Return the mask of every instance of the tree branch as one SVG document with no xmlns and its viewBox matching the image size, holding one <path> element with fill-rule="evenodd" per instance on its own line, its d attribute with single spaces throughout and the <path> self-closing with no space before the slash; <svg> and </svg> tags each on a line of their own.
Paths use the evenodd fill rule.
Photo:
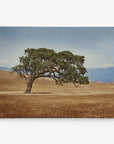
<svg viewBox="0 0 114 144">
<path fill-rule="evenodd" d="M 80 83 L 73 83 L 75 87 L 79 88 L 77 87 L 81 85 Z"/>
</svg>

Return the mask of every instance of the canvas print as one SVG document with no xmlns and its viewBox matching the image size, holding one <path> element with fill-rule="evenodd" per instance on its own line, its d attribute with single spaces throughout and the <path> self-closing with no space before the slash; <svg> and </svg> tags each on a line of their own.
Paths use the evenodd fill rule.
<svg viewBox="0 0 114 144">
<path fill-rule="evenodd" d="M 0 118 L 114 118 L 114 27 L 2 27 L 1 25 L 0 30 Z"/>
</svg>

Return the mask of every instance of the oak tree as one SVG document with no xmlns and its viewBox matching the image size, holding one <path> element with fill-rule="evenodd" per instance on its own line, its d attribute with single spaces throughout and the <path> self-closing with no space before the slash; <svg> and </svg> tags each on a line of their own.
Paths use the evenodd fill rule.
<svg viewBox="0 0 114 144">
<path fill-rule="evenodd" d="M 33 83 L 35 80 L 36 79 L 42 77 L 48 77 L 53 79 L 57 85 L 62 85 L 65 83 L 72 83 L 77 87 L 82 84 L 87 84 L 89 83 L 88 78 L 89 77 L 85 76 L 86 72 L 87 72 L 85 67 L 83 65 L 85 60 L 84 56 L 76 55 L 69 51 L 63 51 L 56 53 L 53 49 L 41 48 L 36 49 L 32 48 L 29 48 L 25 49 L 25 55 L 19 58 L 20 62 L 20 64 L 12 68 L 13 72 L 17 72 L 18 73 L 20 77 L 25 78 L 25 79 L 27 83 L 26 93 L 30 93 L 32 88 Z"/>
</svg>

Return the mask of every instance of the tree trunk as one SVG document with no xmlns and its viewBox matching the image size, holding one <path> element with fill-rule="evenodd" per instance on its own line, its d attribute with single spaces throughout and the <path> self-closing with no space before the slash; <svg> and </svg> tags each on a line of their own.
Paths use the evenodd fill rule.
<svg viewBox="0 0 114 144">
<path fill-rule="evenodd" d="M 32 85 L 34 81 L 34 79 L 32 78 L 30 78 L 27 84 L 27 88 L 25 93 L 31 93 Z"/>
</svg>

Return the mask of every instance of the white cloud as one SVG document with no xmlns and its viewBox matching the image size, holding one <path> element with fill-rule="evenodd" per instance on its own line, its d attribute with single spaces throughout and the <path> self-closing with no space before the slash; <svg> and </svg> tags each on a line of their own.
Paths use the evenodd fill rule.
<svg viewBox="0 0 114 144">
<path fill-rule="evenodd" d="M 114 67 L 114 64 L 103 64 L 102 66 L 105 68 L 110 67 Z"/>
<path fill-rule="evenodd" d="M 7 66 L 7 63 L 9 63 L 5 60 L 0 60 L 0 66 L 5 66 L 3 67 Z"/>
<path fill-rule="evenodd" d="M 18 64 L 20 62 L 16 59 L 14 60 L 10 60 L 8 61 L 0 59 L 0 66 L 3 67 L 9 67 L 10 68 Z"/>
<path fill-rule="evenodd" d="M 3 60 L 0 60 L 0 63 L 5 64 L 7 64 L 7 61 Z"/>
</svg>

